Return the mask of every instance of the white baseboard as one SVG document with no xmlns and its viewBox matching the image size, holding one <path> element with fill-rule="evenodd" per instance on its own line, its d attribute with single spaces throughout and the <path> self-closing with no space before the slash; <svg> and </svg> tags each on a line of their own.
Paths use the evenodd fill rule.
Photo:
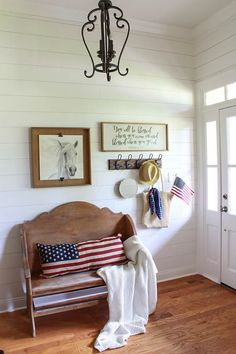
<svg viewBox="0 0 236 354">
<path fill-rule="evenodd" d="M 158 272 L 157 279 L 158 277 L 158 282 L 162 282 L 164 281 L 171 280 L 183 277 L 197 274 L 195 266 L 191 266 L 187 267 L 183 267 L 174 269 L 170 269 L 165 271 L 162 271 Z"/>
<path fill-rule="evenodd" d="M 5 300 L 1 300 L 0 303 L 0 313 L 7 312 L 12 312 L 21 309 L 26 308 L 26 301 L 25 297 L 19 297 L 17 298 L 10 299 L 3 301 Z"/>
<path fill-rule="evenodd" d="M 216 283 L 220 284 L 220 283 L 219 279 L 216 278 L 209 275 L 205 273 L 202 273 L 203 276 Z"/>
</svg>

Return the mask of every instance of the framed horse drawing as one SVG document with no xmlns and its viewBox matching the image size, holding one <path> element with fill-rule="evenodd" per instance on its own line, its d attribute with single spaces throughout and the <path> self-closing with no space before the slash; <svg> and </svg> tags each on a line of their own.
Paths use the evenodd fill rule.
<svg viewBox="0 0 236 354">
<path fill-rule="evenodd" d="M 33 187 L 48 187 L 71 186 L 89 184 L 91 184 L 90 148 L 90 132 L 88 128 L 31 128 L 32 148 L 32 183 Z"/>
</svg>

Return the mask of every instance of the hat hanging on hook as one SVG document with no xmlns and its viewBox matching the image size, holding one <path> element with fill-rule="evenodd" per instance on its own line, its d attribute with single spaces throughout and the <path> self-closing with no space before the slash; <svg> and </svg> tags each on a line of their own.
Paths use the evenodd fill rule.
<svg viewBox="0 0 236 354">
<path fill-rule="evenodd" d="M 159 168 L 157 164 L 154 160 L 146 160 L 141 166 L 139 170 L 139 179 L 140 183 L 153 186 L 158 180 L 160 176 L 160 172 Z"/>
<path fill-rule="evenodd" d="M 119 186 L 119 191 L 122 197 L 126 199 L 127 198 L 132 198 L 136 196 L 138 189 L 138 185 L 136 181 L 134 179 L 130 178 L 125 178 L 127 179 L 122 180 Z"/>
</svg>

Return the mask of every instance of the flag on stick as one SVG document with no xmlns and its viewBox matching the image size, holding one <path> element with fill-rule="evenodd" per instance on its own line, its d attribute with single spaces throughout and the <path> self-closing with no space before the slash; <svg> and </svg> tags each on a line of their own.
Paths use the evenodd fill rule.
<svg viewBox="0 0 236 354">
<path fill-rule="evenodd" d="M 188 204 L 191 202 L 194 191 L 190 189 L 182 179 L 178 177 L 176 177 L 173 185 L 170 192 L 178 197 L 184 201 Z"/>
</svg>

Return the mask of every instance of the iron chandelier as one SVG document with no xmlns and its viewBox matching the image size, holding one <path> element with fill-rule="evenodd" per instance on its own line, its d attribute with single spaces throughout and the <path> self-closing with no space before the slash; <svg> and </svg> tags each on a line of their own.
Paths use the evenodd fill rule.
<svg viewBox="0 0 236 354">
<path fill-rule="evenodd" d="M 120 62 L 123 51 L 128 39 L 130 31 L 130 26 L 128 21 L 123 18 L 123 11 L 119 7 L 113 6 L 111 0 L 99 0 L 98 7 L 89 12 L 87 17 L 88 21 L 83 25 L 81 30 L 82 38 L 92 63 L 92 73 L 87 75 L 87 70 L 84 71 L 84 75 L 88 78 L 94 77 L 95 71 L 103 73 L 106 73 L 107 81 L 111 81 L 111 73 L 117 71 L 122 76 L 127 75 L 129 71 L 127 67 L 124 73 L 120 71 Z M 101 63 L 95 64 L 91 53 L 85 40 L 84 33 L 86 28 L 88 32 L 92 32 L 95 28 L 95 24 L 98 16 L 97 15 L 100 11 L 101 38 L 99 42 L 99 49 L 96 54 L 101 61 Z M 116 56 L 116 52 L 113 47 L 113 41 L 111 36 L 110 21 L 110 16 L 109 11 L 112 11 L 113 15 L 115 19 L 117 28 L 122 29 L 127 25 L 127 34 L 119 55 L 118 58 L 117 64 L 111 62 Z"/>
</svg>

